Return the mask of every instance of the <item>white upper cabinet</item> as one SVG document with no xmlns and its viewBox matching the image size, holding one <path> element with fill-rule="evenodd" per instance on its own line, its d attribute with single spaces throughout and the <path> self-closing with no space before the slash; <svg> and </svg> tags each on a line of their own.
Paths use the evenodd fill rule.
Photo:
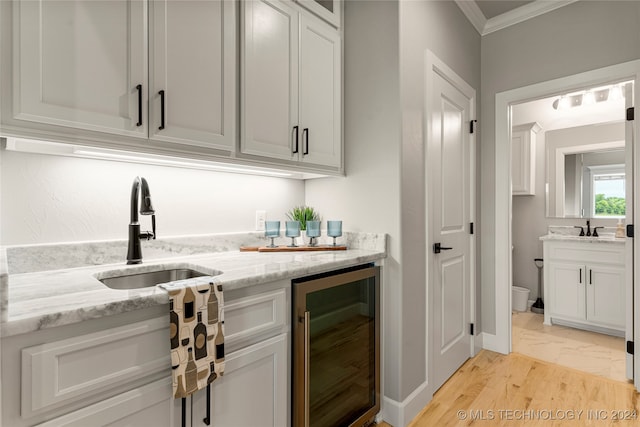
<svg viewBox="0 0 640 427">
<path fill-rule="evenodd" d="M 241 150 L 244 154 L 292 161 L 301 164 L 317 165 L 340 169 L 342 159 L 341 126 L 341 40 L 338 32 L 317 18 L 296 8 L 290 3 L 273 0 L 243 1 L 243 53 L 242 109 L 243 134 L 241 140 Z"/>
<path fill-rule="evenodd" d="M 248 154 L 288 160 L 296 159 L 299 151 L 299 128 L 296 128 L 298 120 L 298 25 L 299 14 L 288 2 L 257 0 L 243 2 L 243 42 L 244 52 L 243 56 L 242 117 L 244 134 L 241 141 L 241 152 Z"/>
<path fill-rule="evenodd" d="M 47 1 L 14 1 L 13 54 L 13 115 L 16 119 L 130 136 L 147 137 L 147 102 L 146 2 L 137 1 L 63 1 L 51 0 Z"/>
<path fill-rule="evenodd" d="M 511 155 L 512 163 L 512 195 L 535 195 L 536 147 L 536 135 L 541 129 L 540 125 L 534 122 L 512 127 L 512 134 Z"/>
<path fill-rule="evenodd" d="M 191 0 L 187 1 L 157 0 L 150 3 L 150 88 L 149 105 L 150 139 L 228 150 L 234 149 L 236 141 L 235 125 L 236 93 L 236 6 L 233 1 L 211 1 Z"/>
<path fill-rule="evenodd" d="M 342 145 L 341 144 L 341 49 L 340 38 L 337 32 L 328 28 L 325 24 L 312 17 L 302 15 L 300 25 L 301 30 L 300 41 L 300 83 L 299 120 L 301 132 L 301 140 L 302 160 L 306 162 L 331 166 L 340 167 Z"/>
<path fill-rule="evenodd" d="M 300 4 L 336 27 L 340 27 L 341 23 L 341 12 L 342 2 L 339 0 L 297 0 Z"/>
</svg>

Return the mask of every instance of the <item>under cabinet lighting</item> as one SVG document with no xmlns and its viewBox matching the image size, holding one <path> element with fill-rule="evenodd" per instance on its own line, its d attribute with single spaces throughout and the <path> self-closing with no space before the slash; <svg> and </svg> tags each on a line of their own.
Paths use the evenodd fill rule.
<svg viewBox="0 0 640 427">
<path fill-rule="evenodd" d="M 316 178 L 324 175 L 302 172 L 291 172 L 248 165 L 236 165 L 213 161 L 190 159 L 160 155 L 132 152 L 121 150 L 106 149 L 36 140 L 19 138 L 6 138 L 6 149 L 12 151 L 96 159 L 146 164 L 223 172 L 297 179 Z"/>
</svg>

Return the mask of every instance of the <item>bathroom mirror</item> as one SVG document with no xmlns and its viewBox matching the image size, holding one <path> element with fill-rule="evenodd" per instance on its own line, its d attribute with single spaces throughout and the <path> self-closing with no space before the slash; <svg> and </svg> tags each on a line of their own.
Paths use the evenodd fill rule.
<svg viewBox="0 0 640 427">
<path fill-rule="evenodd" d="M 625 216 L 625 191 L 626 185 L 624 140 L 598 144 L 594 147 L 577 146 L 557 147 L 548 146 L 547 153 L 547 182 L 546 186 L 547 204 L 547 216 L 565 218 L 619 218 Z"/>
</svg>

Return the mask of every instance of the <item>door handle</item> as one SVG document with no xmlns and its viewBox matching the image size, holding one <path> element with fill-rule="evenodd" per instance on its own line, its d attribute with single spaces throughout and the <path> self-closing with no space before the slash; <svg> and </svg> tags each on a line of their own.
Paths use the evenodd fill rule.
<svg viewBox="0 0 640 427">
<path fill-rule="evenodd" d="M 443 247 L 442 248 L 441 243 L 437 242 L 439 243 L 434 243 L 433 248 L 433 252 L 436 254 L 441 253 L 441 251 L 446 250 L 451 250 L 454 248 L 450 247 Z"/>
</svg>

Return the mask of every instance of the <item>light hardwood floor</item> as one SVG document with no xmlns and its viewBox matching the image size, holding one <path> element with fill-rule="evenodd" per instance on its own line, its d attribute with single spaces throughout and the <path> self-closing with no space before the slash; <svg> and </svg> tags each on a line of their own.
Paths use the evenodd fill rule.
<svg viewBox="0 0 640 427">
<path fill-rule="evenodd" d="M 631 384 L 615 381 L 536 359 L 517 353 L 505 355 L 483 350 L 479 354 L 465 363 L 435 394 L 433 399 L 411 423 L 409 427 L 483 426 L 492 427 L 507 426 L 580 427 L 593 426 L 604 427 L 613 425 L 630 427 L 640 425 L 640 411 L 638 395 Z"/>
<path fill-rule="evenodd" d="M 626 382 L 625 367 L 625 342 L 623 338 L 556 325 L 548 326 L 543 324 L 544 315 L 530 312 L 513 312 L 512 317 L 512 351 L 550 362 L 620 381 Z"/>
</svg>

